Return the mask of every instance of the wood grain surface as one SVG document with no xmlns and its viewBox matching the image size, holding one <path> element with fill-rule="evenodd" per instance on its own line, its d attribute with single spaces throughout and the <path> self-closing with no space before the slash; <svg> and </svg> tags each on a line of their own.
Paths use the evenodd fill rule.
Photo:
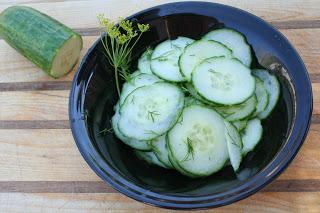
<svg viewBox="0 0 320 213">
<path fill-rule="evenodd" d="M 15 51 L 0 38 L 0 174 L 0 212 L 101 212 L 112 211 L 131 212 L 135 211 L 150 212 L 168 211 L 134 201 L 117 192 L 108 185 L 103 183 L 99 177 L 90 169 L 78 151 L 71 134 L 68 118 L 68 104 L 69 90 L 76 67 L 70 74 L 59 79 L 53 79 L 49 77 Z M 228 206 L 213 210 L 211 212 L 320 212 L 320 56 L 320 0 L 293 0 L 289 1 L 273 0 L 268 1 L 262 0 L 251 1 L 227 0 L 217 0 L 216 2 L 238 7 L 254 14 L 264 19 L 280 30 L 296 48 L 304 61 L 309 72 L 312 83 L 314 98 L 314 108 L 312 122 L 308 136 L 303 146 L 294 160 L 284 173 L 264 189 L 249 198 Z M 101 30 L 96 19 L 97 14 L 104 13 L 114 20 L 120 16 L 124 17 L 149 7 L 173 1 L 169 0 L 91 0 L 0 0 L 0 12 L 10 6 L 20 4 L 33 7 L 53 17 L 71 27 L 83 36 L 84 44 L 81 56 L 83 56 L 100 34 Z"/>
</svg>

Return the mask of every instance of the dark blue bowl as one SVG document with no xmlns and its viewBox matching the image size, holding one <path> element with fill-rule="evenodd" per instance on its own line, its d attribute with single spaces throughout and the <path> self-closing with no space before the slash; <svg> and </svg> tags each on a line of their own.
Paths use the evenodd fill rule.
<svg viewBox="0 0 320 213">
<path fill-rule="evenodd" d="M 312 110 L 312 90 L 307 71 L 301 59 L 294 48 L 281 33 L 259 18 L 242 10 L 219 4 L 200 2 L 182 2 L 162 5 L 147 9 L 128 18 L 143 23 L 151 24 L 151 30 L 143 36 L 133 54 L 135 59 L 142 53 L 147 46 L 152 46 L 168 38 L 174 38 L 181 35 L 197 39 L 213 28 L 228 27 L 233 28 L 243 33 L 246 37 L 256 55 L 252 66 L 256 68 L 263 67 L 270 69 L 279 78 L 281 86 L 281 94 L 280 101 L 270 117 L 263 122 L 264 130 L 263 140 L 254 151 L 247 155 L 241 165 L 239 174 L 235 175 L 230 166 L 218 173 L 206 178 L 198 179 L 191 179 L 183 176 L 174 171 L 166 170 L 148 165 L 136 159 L 129 148 L 122 143 L 111 133 L 103 136 L 98 133 L 101 129 L 110 127 L 110 119 L 113 114 L 113 107 L 117 100 L 113 70 L 106 61 L 102 53 L 103 49 L 99 38 L 90 49 L 83 60 L 74 79 L 70 96 L 69 112 L 72 132 L 78 147 L 84 158 L 90 166 L 103 180 L 122 193 L 136 200 L 153 205 L 166 208 L 183 209 L 191 209 L 215 207 L 222 206 L 245 198 L 261 189 L 274 179 L 285 169 L 295 156 L 303 143 L 309 127 Z"/>
</svg>

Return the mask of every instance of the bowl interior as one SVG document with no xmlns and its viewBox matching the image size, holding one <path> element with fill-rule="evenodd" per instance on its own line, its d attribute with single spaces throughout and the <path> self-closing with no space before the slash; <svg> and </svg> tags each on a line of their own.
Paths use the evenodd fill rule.
<svg viewBox="0 0 320 213">
<path fill-rule="evenodd" d="M 231 20 L 222 20 L 218 18 L 188 13 L 175 15 L 159 16 L 154 12 L 137 18 L 138 20 L 151 25 L 151 30 L 145 34 L 134 50 L 134 59 L 137 59 L 148 45 L 152 47 L 158 43 L 168 38 L 173 39 L 178 36 L 186 36 L 197 40 L 209 30 L 226 26 L 238 30 L 246 35 L 257 57 L 254 59 L 253 68 L 267 67 L 272 69 L 280 80 L 281 88 L 281 97 L 271 117 L 263 121 L 264 132 L 262 140 L 255 150 L 247 155 L 243 161 L 238 174 L 234 173 L 230 165 L 221 171 L 209 177 L 195 180 L 181 175 L 177 172 L 149 165 L 137 159 L 130 148 L 123 144 L 111 133 L 104 135 L 98 133 L 105 128 L 111 128 L 110 120 L 114 113 L 113 107 L 117 101 L 117 97 L 112 69 L 102 54 L 103 50 L 101 42 L 97 43 L 82 66 L 79 79 L 87 79 L 84 88 L 84 111 L 86 115 L 86 124 L 92 144 L 107 164 L 128 181 L 148 190 L 173 195 L 194 196 L 214 194 L 236 187 L 263 169 L 281 149 L 289 133 L 294 119 L 295 105 L 294 90 L 290 81 L 286 76 L 285 68 L 275 53 L 278 49 L 273 49 L 277 44 L 275 40 L 262 32 L 253 30 L 249 26 L 238 21 L 238 26 Z M 132 66 L 134 71 L 136 67 L 136 62 Z"/>
</svg>

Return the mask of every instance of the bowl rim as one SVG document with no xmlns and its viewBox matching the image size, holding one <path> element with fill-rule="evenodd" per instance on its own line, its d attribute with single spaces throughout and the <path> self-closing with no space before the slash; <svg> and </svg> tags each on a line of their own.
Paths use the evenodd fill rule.
<svg viewBox="0 0 320 213">
<path fill-rule="evenodd" d="M 176 196 L 157 193 L 133 184 L 114 171 L 111 165 L 104 161 L 99 153 L 94 148 L 90 141 L 83 115 L 84 92 L 86 88 L 83 84 L 78 82 L 83 67 L 93 51 L 100 41 L 100 38 L 91 46 L 83 58 L 74 77 L 70 93 L 69 104 L 69 117 L 72 133 L 79 151 L 88 164 L 102 180 L 109 184 L 118 191 L 138 201 L 163 208 L 178 209 L 199 209 L 223 206 L 243 199 L 255 193 L 264 187 L 277 177 L 290 163 L 294 158 L 302 145 L 305 139 L 309 129 L 311 120 L 313 104 L 312 88 L 306 67 L 298 53 L 285 37 L 281 33 L 259 17 L 240 9 L 222 4 L 206 2 L 187 1 L 183 2 L 169 3 L 156 6 L 146 9 L 132 15 L 128 19 L 136 17 L 156 9 L 166 10 L 169 15 L 185 13 L 194 10 L 198 7 L 217 8 L 215 7 L 226 9 L 237 12 L 244 16 L 247 16 L 277 34 L 292 51 L 293 57 L 297 60 L 293 62 L 299 66 L 300 74 L 300 84 L 296 83 L 294 89 L 302 92 L 296 93 L 296 107 L 295 118 L 292 122 L 291 133 L 271 162 L 255 175 L 239 186 L 224 192 L 217 194 L 193 197 L 187 196 Z M 89 148 L 92 152 L 88 153 Z M 88 78 L 86 82 L 90 82 Z"/>
</svg>

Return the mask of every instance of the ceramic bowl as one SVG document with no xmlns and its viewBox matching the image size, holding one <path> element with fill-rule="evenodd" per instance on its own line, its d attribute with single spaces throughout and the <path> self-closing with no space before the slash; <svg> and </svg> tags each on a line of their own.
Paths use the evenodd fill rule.
<svg viewBox="0 0 320 213">
<path fill-rule="evenodd" d="M 280 99 L 271 116 L 263 122 L 264 131 L 262 140 L 253 152 L 249 153 L 244 159 L 237 176 L 229 165 L 221 171 L 208 177 L 199 179 L 192 179 L 181 175 L 175 171 L 167 170 L 145 164 L 134 156 L 131 149 L 122 143 L 111 133 L 104 136 L 98 133 L 104 128 L 110 128 L 110 118 L 114 115 L 113 107 L 117 100 L 114 78 L 114 72 L 102 54 L 103 50 L 100 38 L 95 42 L 84 57 L 74 78 L 70 98 L 69 112 L 72 132 L 81 154 L 93 170 L 107 183 L 120 192 L 136 200 L 149 204 L 166 208 L 181 209 L 192 209 L 216 207 L 225 205 L 245 198 L 261 189 L 277 177 L 289 164 L 295 156 L 303 143 L 309 127 L 312 110 L 312 90 L 307 71 L 297 52 L 284 36 L 278 31 L 261 19 L 247 12 L 231 7 L 219 4 L 200 2 L 181 2 L 157 6 L 138 13 L 128 18 L 139 23 L 148 23 L 151 27 L 150 31 L 144 34 L 133 53 L 134 62 L 148 46 L 153 46 L 166 39 L 173 39 L 179 36 L 186 36 L 194 39 L 198 39 L 207 32 L 215 28 L 228 27 L 239 31 L 245 35 L 255 54 L 253 68 L 265 67 L 278 76 L 281 86 L 281 94 Z M 132 67 L 136 68 L 136 63 L 132 63 Z"/>
</svg>

